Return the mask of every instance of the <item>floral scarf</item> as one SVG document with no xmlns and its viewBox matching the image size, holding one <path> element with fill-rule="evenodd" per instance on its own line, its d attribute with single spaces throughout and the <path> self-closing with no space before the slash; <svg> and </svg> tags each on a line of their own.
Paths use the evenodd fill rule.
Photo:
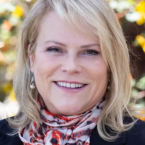
<svg viewBox="0 0 145 145">
<path fill-rule="evenodd" d="M 79 115 L 69 116 L 65 116 L 55 115 L 51 113 L 47 110 L 41 97 L 38 97 L 37 99 L 40 106 L 41 114 L 40 126 L 37 130 L 36 127 L 36 123 L 32 121 L 29 125 L 19 131 L 19 136 L 24 145 L 90 145 L 90 136 L 92 131 L 95 127 L 97 123 L 99 115 L 105 102 L 104 98 L 103 97 L 102 101 L 87 111 Z"/>
</svg>

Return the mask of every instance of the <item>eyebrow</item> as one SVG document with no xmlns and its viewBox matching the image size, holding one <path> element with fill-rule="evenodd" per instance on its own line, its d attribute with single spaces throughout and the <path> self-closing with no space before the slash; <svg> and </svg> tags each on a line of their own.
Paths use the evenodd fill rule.
<svg viewBox="0 0 145 145">
<path fill-rule="evenodd" d="M 58 45 L 60 45 L 66 47 L 66 45 L 62 43 L 57 41 L 49 40 L 50 41 L 46 41 L 45 44 L 48 43 L 54 43 Z M 81 48 L 86 48 L 96 46 L 101 46 L 97 43 L 93 44 L 90 44 L 81 46 Z"/>
</svg>

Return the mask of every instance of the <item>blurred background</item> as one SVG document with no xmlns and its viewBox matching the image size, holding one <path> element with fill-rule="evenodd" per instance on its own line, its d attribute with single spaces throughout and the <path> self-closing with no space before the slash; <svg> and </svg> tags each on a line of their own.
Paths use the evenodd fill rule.
<svg viewBox="0 0 145 145">
<path fill-rule="evenodd" d="M 5 117 L 11 116 L 17 113 L 19 107 L 15 99 L 12 83 L 13 79 L 13 73 L 15 64 L 17 39 L 18 38 L 19 30 L 21 27 L 26 14 L 28 13 L 35 0 L 0 0 L 0 119 L 7 118 Z M 110 6 L 114 10 L 119 21 L 123 29 L 129 49 L 131 61 L 131 69 L 130 80 L 132 83 L 132 93 L 131 100 L 136 101 L 136 105 L 140 107 L 141 106 L 145 106 L 145 0 L 107 0 Z M 137 117 L 145 121 L 145 118 L 139 116 Z"/>
</svg>

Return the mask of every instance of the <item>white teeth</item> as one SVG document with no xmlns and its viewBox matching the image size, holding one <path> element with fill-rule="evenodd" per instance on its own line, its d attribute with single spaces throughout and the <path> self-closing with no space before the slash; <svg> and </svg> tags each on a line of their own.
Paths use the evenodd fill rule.
<svg viewBox="0 0 145 145">
<path fill-rule="evenodd" d="M 56 82 L 59 86 L 69 88 L 80 88 L 84 86 L 84 84 L 77 84 L 71 83 L 73 84 L 69 83 L 61 82 Z"/>
<path fill-rule="evenodd" d="M 64 83 L 67 84 L 63 86 L 69 88 L 70 88 L 71 84 L 69 83 Z"/>
<path fill-rule="evenodd" d="M 71 88 L 75 88 L 75 84 L 71 84 Z"/>
<path fill-rule="evenodd" d="M 84 85 L 80 84 L 79 83 L 79 87 L 82 87 Z"/>
</svg>

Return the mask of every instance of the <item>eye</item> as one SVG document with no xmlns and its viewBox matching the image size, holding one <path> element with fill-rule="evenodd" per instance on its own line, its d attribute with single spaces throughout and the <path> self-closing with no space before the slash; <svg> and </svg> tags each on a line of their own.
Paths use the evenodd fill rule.
<svg viewBox="0 0 145 145">
<path fill-rule="evenodd" d="M 87 50 L 82 54 L 89 55 L 95 55 L 99 54 L 99 52 L 95 50 Z"/>
<path fill-rule="evenodd" d="M 46 50 L 49 52 L 60 53 L 63 51 L 59 48 L 57 47 L 50 47 Z"/>
</svg>

